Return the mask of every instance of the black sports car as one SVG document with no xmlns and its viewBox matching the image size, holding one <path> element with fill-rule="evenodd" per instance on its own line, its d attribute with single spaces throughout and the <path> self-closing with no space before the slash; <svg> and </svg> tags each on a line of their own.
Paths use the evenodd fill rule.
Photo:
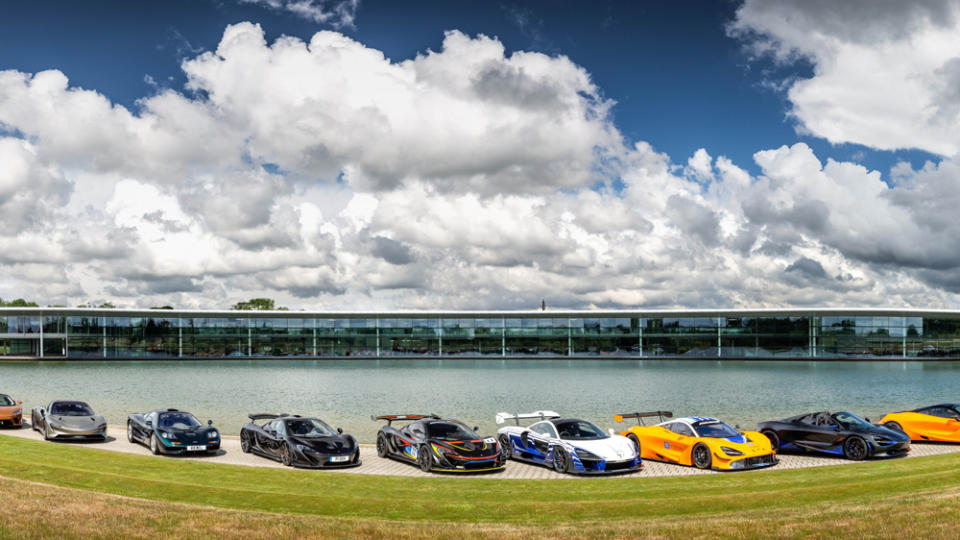
<svg viewBox="0 0 960 540">
<path fill-rule="evenodd" d="M 346 434 L 339 427 L 335 430 L 320 419 L 284 414 L 249 414 L 251 421 L 242 427 L 240 435 L 241 448 L 244 453 L 254 453 L 261 456 L 279 461 L 287 466 L 306 468 L 339 468 L 359 466 L 361 462 L 359 447 L 353 436 Z M 255 423 L 265 420 L 262 424 Z"/>
<path fill-rule="evenodd" d="M 880 426 L 875 425 L 849 412 L 815 412 L 792 417 L 778 421 L 769 421 L 758 424 L 758 430 L 770 439 L 772 447 L 775 451 L 809 451 L 840 455 L 852 460 L 859 460 L 876 456 L 901 457 L 909 453 L 910 439 L 905 434 Z"/>
<path fill-rule="evenodd" d="M 170 408 L 129 415 L 127 423 L 127 440 L 132 443 L 141 443 L 147 445 L 153 454 L 179 454 L 199 452 L 214 454 L 218 452 L 221 441 L 219 432 L 212 424 L 212 420 L 208 420 L 207 425 L 202 425 L 192 413 Z"/>
<path fill-rule="evenodd" d="M 380 458 L 389 457 L 416 464 L 425 472 L 435 471 L 450 472 L 486 472 L 503 470 L 506 459 L 496 438 L 492 436 L 480 437 L 475 430 L 456 420 L 442 419 L 435 415 L 385 415 L 371 418 L 375 420 L 386 420 L 388 424 L 380 428 L 377 437 L 377 451 Z M 391 426 L 396 421 L 411 422 L 400 429 Z"/>
</svg>

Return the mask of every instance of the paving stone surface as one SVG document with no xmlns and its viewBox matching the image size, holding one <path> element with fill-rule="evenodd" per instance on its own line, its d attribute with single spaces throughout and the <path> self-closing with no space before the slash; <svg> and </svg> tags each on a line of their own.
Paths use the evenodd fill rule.
<svg viewBox="0 0 960 540">
<path fill-rule="evenodd" d="M 637 476 L 647 477 L 682 476 L 705 474 L 761 474 L 765 471 L 849 464 L 847 460 L 829 456 L 780 454 L 780 464 L 773 467 L 743 472 L 716 472 L 648 460 L 644 460 L 644 468 L 641 472 L 624 475 L 586 477 L 560 474 L 548 468 L 517 461 L 510 461 L 503 472 L 474 475 L 451 473 L 443 476 L 466 478 L 546 479 L 580 478 L 585 479 L 610 479 Z M 378 458 L 374 445 L 361 445 L 361 457 L 363 464 L 356 468 L 321 471 L 304 471 L 319 474 L 367 474 L 412 477 L 423 477 L 436 476 L 422 471 L 414 465 L 390 459 Z M 187 460 L 261 467 L 283 468 L 280 463 L 250 454 L 244 454 L 240 449 L 239 438 L 225 435 L 222 439 L 220 452 L 213 456 L 157 456 L 157 459 Z M 151 455 L 149 450 L 144 446 L 127 442 L 124 428 L 120 426 L 108 426 L 108 441 L 90 443 L 68 442 L 48 442 L 68 446 L 80 446 L 143 455 Z M 960 451 L 960 444 L 914 443 L 907 458 L 935 455 Z M 25 421 L 25 427 L 19 430 L 9 429 L 0 430 L 0 435 L 42 440 L 41 436 Z M 877 458 L 866 461 L 877 461 L 886 458 Z"/>
</svg>

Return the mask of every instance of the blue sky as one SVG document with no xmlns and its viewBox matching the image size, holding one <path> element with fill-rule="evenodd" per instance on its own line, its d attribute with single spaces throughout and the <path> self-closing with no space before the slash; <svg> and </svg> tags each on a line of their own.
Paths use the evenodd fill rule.
<svg viewBox="0 0 960 540">
<path fill-rule="evenodd" d="M 471 35 L 482 34 L 499 38 L 508 50 L 532 50 L 554 55 L 565 55 L 588 70 L 606 96 L 616 101 L 615 122 L 624 135 L 633 140 L 644 140 L 679 160 L 692 155 L 699 148 L 709 148 L 714 155 L 725 155 L 752 172 L 758 172 L 751 158 L 756 150 L 802 141 L 813 148 L 818 156 L 858 162 L 886 174 L 897 161 L 909 161 L 916 167 L 937 156 L 921 150 L 877 151 L 859 144 L 834 145 L 818 137 L 796 133 L 783 93 L 771 89 L 767 83 L 811 76 L 811 64 L 804 61 L 779 66 L 769 58 L 751 59 L 742 41 L 729 36 L 725 27 L 733 19 L 738 2 L 711 1 L 669 2 L 490 2 L 444 1 L 410 3 L 366 0 L 357 8 L 355 25 L 339 30 L 398 61 L 440 47 L 445 30 L 457 29 Z M 12 22 L 0 37 L 0 67 L 30 72 L 59 68 L 78 86 L 95 89 L 126 107 L 135 107 L 136 100 L 157 90 L 144 79 L 148 76 L 163 87 L 181 88 L 186 80 L 180 68 L 181 59 L 215 48 L 225 25 L 252 19 L 261 23 L 269 40 L 285 34 L 306 39 L 317 31 L 333 27 L 256 5 L 221 1 L 121 2 L 96 2 L 97 10 L 84 3 L 40 1 L 5 5 L 3 19 Z"/>
<path fill-rule="evenodd" d="M 365 0 L 222 0 L 163 2 L 13 2 L 0 7 L 0 227 L 0 295 L 60 304 L 109 301 L 124 306 L 224 307 L 250 297 L 269 296 L 294 309 L 531 308 L 541 303 L 574 308 L 865 306 L 959 307 L 960 227 L 952 218 L 960 199 L 960 0 L 913 3 L 811 0 L 704 2 L 396 2 Z"/>
</svg>

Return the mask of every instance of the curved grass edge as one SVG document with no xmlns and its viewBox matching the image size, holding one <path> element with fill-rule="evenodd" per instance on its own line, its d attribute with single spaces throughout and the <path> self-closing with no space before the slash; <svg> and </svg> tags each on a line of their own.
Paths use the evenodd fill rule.
<svg viewBox="0 0 960 540">
<path fill-rule="evenodd" d="M 518 480 L 439 478 L 407 478 L 248 467 L 123 454 L 78 446 L 0 437 L 0 476 L 12 481 L 25 481 L 74 490 L 89 497 L 122 496 L 164 504 L 184 504 L 235 512 L 294 515 L 299 519 L 343 522 L 362 529 L 374 523 L 406 524 L 415 532 L 441 524 L 486 532 L 507 527 L 517 531 L 534 527 L 578 531 L 586 527 L 600 534 L 643 523 L 645 528 L 654 521 L 669 531 L 698 524 L 703 535 L 713 531 L 710 524 L 736 524 L 736 528 L 777 519 L 789 521 L 779 525 L 798 534 L 813 534 L 820 529 L 806 527 L 810 516 L 834 516 L 847 525 L 877 521 L 879 509 L 887 516 L 904 516 L 903 527 L 908 527 L 919 508 L 926 508 L 928 532 L 949 523 L 952 529 L 960 518 L 960 453 L 794 470 L 774 470 L 689 477 L 644 478 L 642 474 L 612 479 Z"/>
</svg>

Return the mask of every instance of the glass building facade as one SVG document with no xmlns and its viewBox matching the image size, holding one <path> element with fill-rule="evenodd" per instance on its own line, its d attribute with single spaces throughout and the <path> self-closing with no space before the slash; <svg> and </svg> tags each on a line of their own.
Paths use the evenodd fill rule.
<svg viewBox="0 0 960 540">
<path fill-rule="evenodd" d="M 89 359 L 242 358 L 356 358 L 448 357 L 477 358 L 584 357 L 667 358 L 719 358 L 930 359 L 943 358 L 960 359 L 960 311 L 814 310 L 762 310 L 627 312 L 561 311 L 553 312 L 340 313 L 140 310 L 49 308 L 0 308 L 0 357 Z"/>
</svg>

